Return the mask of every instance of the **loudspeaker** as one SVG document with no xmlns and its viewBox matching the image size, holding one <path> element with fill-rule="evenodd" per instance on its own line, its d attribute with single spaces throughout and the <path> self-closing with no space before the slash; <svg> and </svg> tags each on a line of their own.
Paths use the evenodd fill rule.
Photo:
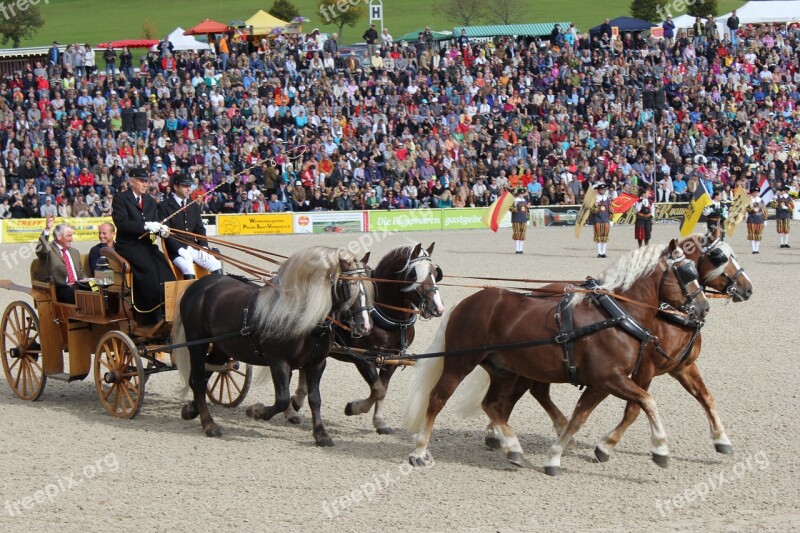
<svg viewBox="0 0 800 533">
<path fill-rule="evenodd" d="M 134 123 L 135 131 L 140 132 L 145 132 L 147 129 L 147 121 L 145 112 L 136 112 L 134 118 Z"/>
<path fill-rule="evenodd" d="M 124 109 L 121 111 L 122 129 L 123 131 L 129 133 L 134 131 L 134 112 L 128 109 Z"/>
</svg>

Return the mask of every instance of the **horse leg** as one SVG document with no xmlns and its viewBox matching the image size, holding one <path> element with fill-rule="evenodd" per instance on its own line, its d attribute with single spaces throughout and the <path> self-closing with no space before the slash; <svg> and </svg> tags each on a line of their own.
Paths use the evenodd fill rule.
<svg viewBox="0 0 800 533">
<path fill-rule="evenodd" d="M 545 468 L 546 475 L 554 476 L 558 474 L 560 470 L 561 457 L 565 448 L 570 442 L 574 435 L 586 421 L 594 408 L 608 396 L 608 391 L 602 390 L 598 390 L 590 386 L 583 393 L 580 397 L 569 421 L 564 429 L 551 446 Z"/>
<path fill-rule="evenodd" d="M 267 406 L 261 403 L 250 406 L 246 409 L 246 415 L 252 419 L 265 420 L 269 420 L 277 414 L 284 412 L 290 407 L 290 391 L 291 369 L 289 364 L 285 361 L 277 361 L 270 366 L 270 369 L 275 390 L 275 402 L 272 406 Z"/>
<path fill-rule="evenodd" d="M 461 363 L 457 369 L 448 369 L 448 365 L 445 360 L 444 368 L 440 377 L 430 394 L 425 416 L 415 437 L 415 449 L 409 456 L 409 463 L 413 466 L 433 466 L 435 462 L 432 455 L 428 452 L 427 448 L 435 419 L 457 387 L 477 365 Z"/>
<path fill-rule="evenodd" d="M 312 431 L 316 446 L 325 447 L 333 446 L 333 441 L 328 435 L 323 425 L 321 415 L 321 404 L 320 381 L 326 365 L 326 358 L 323 357 L 305 367 L 308 387 L 308 401 L 312 414 Z"/>
<path fill-rule="evenodd" d="M 717 413 L 717 408 L 716 403 L 712 395 L 708 390 L 695 363 L 691 364 L 670 374 L 704 407 L 709 422 L 712 441 L 717 452 L 723 454 L 732 454 L 733 450 L 732 446 L 725 432 L 722 422 Z"/>
<path fill-rule="evenodd" d="M 651 430 L 651 451 L 652 459 L 659 467 L 667 468 L 669 453 L 666 434 L 659 416 L 656 403 L 650 394 L 631 379 L 624 375 L 613 378 L 606 383 L 609 392 L 624 400 L 638 404 L 648 417 Z"/>
<path fill-rule="evenodd" d="M 222 433 L 219 427 L 212 418 L 207 404 L 206 391 L 207 383 L 209 376 L 205 369 L 207 346 L 198 345 L 189 347 L 190 357 L 190 386 L 192 390 L 194 398 L 192 402 L 184 406 L 182 413 L 182 417 L 187 420 L 195 418 L 199 414 L 202 428 L 208 437 L 220 437 Z"/>
<path fill-rule="evenodd" d="M 289 408 L 284 413 L 285 418 L 292 424 L 299 424 L 301 420 L 299 415 L 299 411 L 308 395 L 308 390 L 305 372 L 302 368 L 299 371 L 298 384 L 294 394 L 291 397 L 291 402 Z"/>
<path fill-rule="evenodd" d="M 484 398 L 482 404 L 485 413 L 489 416 L 494 434 L 493 438 L 497 439 L 509 462 L 517 466 L 523 466 L 522 458 L 523 452 L 519 441 L 511 427 L 508 423 L 508 419 L 515 404 L 527 389 L 528 382 L 519 385 L 520 379 L 516 376 L 512 376 L 512 380 L 508 379 L 509 373 L 490 372 L 490 385 Z M 515 382 L 509 387 L 511 381 Z"/>
<path fill-rule="evenodd" d="M 393 374 L 396 370 L 397 366 L 391 365 L 381 370 L 379 374 L 380 378 L 376 389 L 372 394 L 375 398 L 375 406 L 373 416 L 373 425 L 376 429 L 377 433 L 382 434 L 393 434 L 395 430 L 392 427 L 382 416 L 384 400 L 388 392 L 389 383 Z"/>
<path fill-rule="evenodd" d="M 566 427 L 569 421 L 566 417 L 554 403 L 550 396 L 550 383 L 534 382 L 530 389 L 530 393 L 540 404 L 550 418 L 556 433 L 558 436 Z M 573 439 L 569 444 L 575 444 Z"/>
<path fill-rule="evenodd" d="M 485 437 L 485 446 L 490 449 L 503 449 L 503 433 L 497 428 L 492 416 L 487 410 L 487 400 L 492 401 L 492 409 L 496 412 L 499 419 L 508 420 L 515 405 L 528 389 L 529 382 L 518 376 L 496 373 L 490 375 L 490 387 L 482 403 L 482 407 L 490 418 L 490 422 L 487 426 L 487 433 Z M 489 393 L 495 388 L 504 388 L 502 400 L 500 404 L 499 392 L 493 392 L 495 398 L 489 400 Z"/>
<path fill-rule="evenodd" d="M 613 430 L 602 437 L 595 449 L 595 455 L 599 462 L 604 462 L 608 461 L 614 448 L 621 439 L 624 433 L 628 428 L 637 418 L 641 409 L 638 403 L 628 401 L 626 405 L 623 418 L 620 422 Z M 648 390 L 655 373 L 655 368 L 650 362 L 643 362 L 638 372 L 633 377 L 633 381 L 644 390 Z"/>
</svg>

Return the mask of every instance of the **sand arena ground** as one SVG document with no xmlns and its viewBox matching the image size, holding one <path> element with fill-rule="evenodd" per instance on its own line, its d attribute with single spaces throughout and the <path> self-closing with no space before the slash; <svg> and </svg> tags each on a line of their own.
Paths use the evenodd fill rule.
<svg viewBox="0 0 800 533">
<path fill-rule="evenodd" d="M 530 396 L 522 399 L 511 420 L 526 453 L 527 468 L 512 467 L 501 454 L 483 447 L 485 419 L 459 419 L 449 405 L 438 418 L 430 445 L 437 464 L 432 468 L 411 470 L 404 465 L 413 443 L 404 429 L 389 437 L 375 434 L 369 416 L 345 417 L 344 406 L 350 400 L 366 397 L 368 389 L 353 366 L 331 360 L 322 382 L 323 417 L 336 445 L 326 450 L 313 447 L 307 405 L 300 426 L 290 426 L 282 417 L 260 424 L 245 417 L 245 406 L 258 402 L 272 403 L 271 384 L 253 388 L 242 406 L 234 409 L 213 408 L 212 414 L 225 432 L 222 439 L 203 437 L 198 421 L 181 420 L 177 373 L 160 374 L 149 379 L 142 411 L 131 421 L 112 418 L 101 407 L 91 378 L 73 384 L 50 380 L 40 402 L 28 403 L 16 399 L 6 384 L 0 384 L 0 460 L 4 473 L 0 482 L 0 531 L 44 530 L 93 531 L 117 527 L 164 531 L 367 531 L 383 529 L 403 531 L 774 530 L 800 529 L 798 445 L 800 360 L 795 347 L 800 306 L 797 287 L 800 247 L 779 250 L 773 222 L 766 230 L 761 255 L 752 256 L 742 226 L 730 241 L 754 283 L 755 293 L 750 302 L 726 305 L 716 299 L 705 331 L 699 366 L 714 397 L 735 450 L 733 457 L 715 454 L 701 407 L 670 377 L 657 378 L 652 387 L 667 432 L 672 455 L 669 469 L 658 468 L 649 458 L 649 429 L 643 416 L 628 431 L 609 462 L 597 464 L 593 445 L 620 420 L 624 403 L 612 397 L 597 408 L 562 459 L 562 475 L 552 479 L 541 472 L 553 434 L 549 420 Z M 436 240 L 434 257 L 447 274 L 574 279 L 596 274 L 633 246 L 633 227 L 614 227 L 606 261 L 597 258 L 589 229 L 576 241 L 572 228 L 530 228 L 524 256 L 514 255 L 509 230 L 394 234 L 372 245 L 373 264 L 390 249 L 416 239 L 426 245 Z M 344 246 L 359 236 L 350 233 L 235 240 L 286 254 L 314 245 Z M 396 372 L 387 401 L 386 416 L 399 429 L 412 369 Z M 424 352 L 439 325 L 436 320 L 420 323 L 412 351 Z M 579 392 L 567 384 L 553 388 L 556 403 L 566 412 L 573 408 Z M 444 303 L 450 308 L 474 290 L 443 286 Z M 9 270 L 2 262 L 3 277 L 28 286 L 27 263 Z M 677 234 L 677 225 L 656 225 L 654 241 L 665 243 Z M 18 503 L 47 489 L 52 496 L 28 509 Z M 31 301 L 26 295 L 0 291 L 0 307 L 16 299 Z M 0 251 L 6 257 L 22 245 L 2 245 Z M 91 242 L 77 246 L 86 253 Z"/>
</svg>

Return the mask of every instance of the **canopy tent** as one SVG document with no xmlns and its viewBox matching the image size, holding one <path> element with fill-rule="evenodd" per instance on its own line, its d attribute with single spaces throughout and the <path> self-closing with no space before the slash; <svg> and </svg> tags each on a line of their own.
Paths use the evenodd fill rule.
<svg viewBox="0 0 800 533">
<path fill-rule="evenodd" d="M 205 50 L 210 49 L 210 45 L 185 34 L 182 28 L 178 27 L 168 35 L 168 39 L 173 46 L 173 50 L 177 51 L 184 50 Z"/>
<path fill-rule="evenodd" d="M 618 28 L 619 33 L 627 32 L 648 31 L 656 25 L 644 20 L 625 16 L 615 18 L 609 21 L 609 25 L 613 28 Z M 600 33 L 602 25 L 598 25 L 589 30 L 589 34 L 596 34 Z"/>
<path fill-rule="evenodd" d="M 101 43 L 96 48 L 107 48 L 110 44 L 112 48 L 119 49 L 124 47 L 133 48 L 149 48 L 159 43 L 159 40 L 145 39 L 129 39 L 125 40 L 119 40 Z"/>
<path fill-rule="evenodd" d="M 259 10 L 244 22 L 247 26 L 252 28 L 252 35 L 269 35 L 275 28 L 287 26 L 289 23 L 281 20 L 273 16 L 262 10 Z"/>
<path fill-rule="evenodd" d="M 406 41 L 415 42 L 418 40 L 419 34 L 424 32 L 425 28 L 420 28 L 420 29 L 410 32 L 398 38 L 393 39 L 399 41 Z M 436 41 L 451 39 L 453 38 L 453 34 L 448 31 L 431 31 L 432 39 Z"/>
<path fill-rule="evenodd" d="M 453 29 L 453 36 L 460 36 L 462 29 L 466 31 L 466 37 L 477 38 L 504 36 L 538 37 L 550 35 L 556 23 L 558 24 L 562 30 L 570 26 L 570 22 L 558 22 L 555 23 L 520 24 L 504 25 L 475 26 L 461 27 L 457 27 Z"/>
<path fill-rule="evenodd" d="M 197 35 L 218 34 L 225 33 L 229 30 L 226 24 L 214 21 L 209 19 L 206 19 L 195 26 L 184 32 L 184 35 Z"/>
<path fill-rule="evenodd" d="M 800 22 L 800 1 L 796 0 L 774 0 L 770 1 L 750 1 L 737 10 L 737 15 L 740 21 L 740 25 L 753 24 Z M 716 18 L 718 25 L 721 21 L 724 24 L 731 15 L 730 12 Z"/>
</svg>

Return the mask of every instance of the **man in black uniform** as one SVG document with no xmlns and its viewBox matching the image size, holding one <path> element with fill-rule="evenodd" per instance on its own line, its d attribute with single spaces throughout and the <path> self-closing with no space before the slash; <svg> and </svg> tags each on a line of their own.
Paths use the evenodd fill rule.
<svg viewBox="0 0 800 533">
<path fill-rule="evenodd" d="M 189 195 L 192 182 L 190 177 L 182 173 L 175 173 L 173 177 L 173 192 L 158 205 L 159 211 L 159 218 L 170 228 L 205 236 L 206 234 L 201 215 L 201 208 L 199 204 L 190 200 Z M 167 240 L 166 245 L 168 255 L 174 264 L 183 274 L 184 279 L 195 279 L 194 262 L 214 274 L 220 273 L 221 263 L 209 254 L 185 243 L 189 239 L 199 246 L 207 247 L 207 240 L 182 234 L 177 236 L 180 240 L 174 238 Z"/>
<path fill-rule="evenodd" d="M 163 283 L 176 280 L 164 256 L 154 242 L 155 234 L 167 239 L 169 232 L 169 228 L 159 223 L 157 202 L 147 193 L 148 187 L 146 169 L 135 168 L 130 171 L 128 190 L 117 193 L 112 202 L 112 219 L 117 228 L 117 234 L 115 250 L 131 264 L 133 277 L 133 307 L 141 316 L 142 325 L 155 324 L 163 317 Z M 147 231 L 154 236 L 141 237 Z"/>
</svg>

